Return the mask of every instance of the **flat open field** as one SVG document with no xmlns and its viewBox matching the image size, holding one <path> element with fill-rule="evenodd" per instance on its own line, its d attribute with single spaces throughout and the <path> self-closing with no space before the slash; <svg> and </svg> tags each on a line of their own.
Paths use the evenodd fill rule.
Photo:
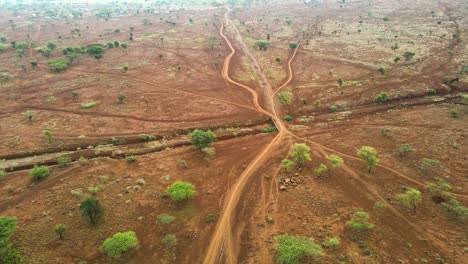
<svg viewBox="0 0 468 264">
<path fill-rule="evenodd" d="M 0 218 L 16 217 L 16 229 L 9 238 L 12 247 L 0 252 L 0 263 L 395 263 L 466 263 L 468 248 L 468 108 L 468 4 L 466 0 L 226 1 L 176 1 L 96 3 L 0 3 Z M 139 245 L 114 258 L 102 248 L 103 242 L 118 232 L 134 231 Z M 213 131 L 217 138 L 211 146 L 215 154 L 193 147 L 189 133 L 197 129 Z M 286 235 L 314 248 L 285 260 L 280 239 Z M 174 201 L 167 189 L 177 181 L 192 183 L 197 194 L 183 201 Z M 90 223 L 80 208 L 84 199 L 98 200 L 103 209 L 95 224 Z M 357 152 L 363 145 L 374 148 L 378 161 L 369 166 Z M 356 212 L 365 212 L 372 227 L 354 228 L 349 222 Z M 298 143 L 310 147 L 310 158 L 303 161 L 293 152 Z M 47 177 L 38 181 L 30 175 L 35 165 L 49 168 Z M 59 223 L 67 226 L 62 239 L 53 230 Z M 401 194 L 415 192 L 418 197 L 407 204 Z M 21 260 L 8 260 L 6 251 L 21 255 Z M 163 213 L 174 217 L 168 224 L 160 221 Z M 339 156 L 338 166 L 331 161 L 331 154 Z M 288 168 L 285 159 L 296 162 Z M 64 67 L 53 68 L 53 61 Z"/>
</svg>

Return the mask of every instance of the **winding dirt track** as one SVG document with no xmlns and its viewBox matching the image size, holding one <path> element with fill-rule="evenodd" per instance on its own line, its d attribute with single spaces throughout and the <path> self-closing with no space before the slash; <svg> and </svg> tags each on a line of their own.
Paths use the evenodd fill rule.
<svg viewBox="0 0 468 264">
<path fill-rule="evenodd" d="M 231 52 L 224 61 L 222 73 L 222 77 L 231 83 L 241 87 L 250 92 L 253 98 L 254 107 L 259 111 L 270 117 L 278 129 L 278 133 L 275 137 L 248 166 L 238 178 L 238 180 L 230 190 L 224 203 L 224 208 L 223 213 L 219 220 L 215 231 L 210 242 L 204 261 L 207 264 L 219 262 L 223 254 L 227 263 L 236 263 L 236 257 L 234 253 L 234 243 L 231 230 L 231 221 L 235 209 L 237 205 L 242 192 L 248 180 L 253 174 L 268 157 L 271 152 L 284 138 L 287 134 L 286 126 L 276 113 L 274 105 L 274 96 L 270 96 L 268 99 L 273 107 L 273 114 L 266 110 L 260 105 L 258 93 L 252 88 L 232 80 L 229 75 L 229 67 L 231 59 L 236 53 L 229 39 L 224 34 L 225 23 L 230 22 L 229 15 L 230 9 L 224 15 L 224 21 L 220 28 L 220 34 L 224 39 L 231 50 Z M 284 87 L 292 79 L 291 75 L 286 82 L 280 87 Z M 266 94 L 272 94 L 272 90 L 270 92 Z M 291 69 L 290 74 L 293 74 Z"/>
</svg>

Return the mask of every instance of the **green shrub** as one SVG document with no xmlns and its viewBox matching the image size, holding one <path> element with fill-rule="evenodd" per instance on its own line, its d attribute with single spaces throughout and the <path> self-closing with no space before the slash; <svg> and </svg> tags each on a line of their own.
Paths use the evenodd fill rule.
<svg viewBox="0 0 468 264">
<path fill-rule="evenodd" d="M 286 121 L 290 121 L 293 120 L 292 116 L 288 115 L 286 115 L 282 118 Z"/>
<path fill-rule="evenodd" d="M 59 157 L 58 159 L 57 157 L 57 162 L 58 164 L 63 166 L 68 164 L 72 162 L 72 159 L 69 157 Z"/>
<path fill-rule="evenodd" d="M 0 180 L 2 180 L 6 175 L 6 174 L 5 170 L 1 169 L 0 170 Z"/>
<path fill-rule="evenodd" d="M 41 180 L 47 178 L 50 174 L 49 168 L 46 166 L 35 166 L 29 171 L 29 175 L 34 179 L 37 180 Z"/>
<path fill-rule="evenodd" d="M 323 254 L 322 248 L 318 245 L 310 238 L 297 237 L 286 235 L 275 236 L 276 243 L 275 248 L 277 252 L 276 259 L 276 263 L 283 264 L 298 264 L 303 262 L 305 258 L 309 259 L 315 262 L 319 262 L 322 258 Z"/>
<path fill-rule="evenodd" d="M 368 230 L 374 228 L 375 225 L 368 222 L 369 218 L 369 214 L 365 212 L 361 211 L 356 211 L 358 212 L 355 212 L 350 220 L 346 222 L 346 225 L 355 230 L 360 231 Z"/>
<path fill-rule="evenodd" d="M 205 220 L 207 222 L 212 222 L 216 220 L 216 215 L 214 213 L 210 213 L 206 215 Z"/>
<path fill-rule="evenodd" d="M 16 225 L 16 217 L 6 217 L 0 216 L 0 262 L 5 254 L 9 251 L 12 245 L 9 241 L 9 238 L 11 234 L 15 231 L 16 231 L 17 226 Z"/>
<path fill-rule="evenodd" d="M 205 158 L 208 160 L 214 159 L 216 155 L 216 149 L 213 147 L 206 147 L 202 149 L 202 151 L 205 155 Z"/>
<path fill-rule="evenodd" d="M 456 110 L 451 110 L 450 113 L 451 117 L 455 118 L 459 118 L 460 114 L 460 112 Z"/>
<path fill-rule="evenodd" d="M 162 240 L 163 245 L 164 243 L 165 251 L 165 255 L 174 257 L 173 256 L 175 255 L 175 251 L 177 244 L 177 239 L 175 234 L 169 234 L 165 236 L 164 237 Z"/>
<path fill-rule="evenodd" d="M 63 239 L 64 238 L 63 235 L 65 232 L 67 227 L 65 227 L 67 226 L 63 224 L 59 224 L 55 226 L 53 230 L 56 234 L 58 234 L 60 239 Z"/>
<path fill-rule="evenodd" d="M 1 52 L 5 51 L 8 47 L 8 46 L 4 44 L 0 44 L 0 52 Z"/>
<path fill-rule="evenodd" d="M 139 243 L 135 232 L 131 231 L 123 232 L 124 233 L 118 232 L 111 238 L 106 239 L 100 248 L 109 256 L 115 258 L 119 257 L 124 253 L 132 249 L 136 249 Z"/>
<path fill-rule="evenodd" d="M 467 219 L 468 217 L 468 208 L 464 207 L 456 198 L 452 196 L 449 201 L 450 202 L 444 202 L 442 203 L 442 207 L 453 214 L 458 220 L 463 221 Z"/>
<path fill-rule="evenodd" d="M 180 159 L 177 161 L 179 166 L 182 168 L 186 168 L 187 166 L 186 161 L 182 159 Z"/>
<path fill-rule="evenodd" d="M 167 225 L 171 223 L 175 220 L 176 220 L 176 217 L 173 216 L 168 214 L 161 214 L 157 216 L 157 221 L 161 226 Z"/>
<path fill-rule="evenodd" d="M 128 156 L 127 155 L 126 160 L 128 163 L 132 163 L 136 161 L 137 159 L 137 157 L 135 156 Z"/>
<path fill-rule="evenodd" d="M 102 214 L 103 213 L 103 209 L 99 201 L 100 200 L 94 199 L 96 198 L 87 197 L 80 205 L 80 212 L 82 216 L 82 217 L 87 218 L 90 222 L 93 225 L 97 223 L 97 221 Z"/>
<path fill-rule="evenodd" d="M 216 140 L 216 135 L 210 130 L 205 131 L 198 129 L 195 130 L 189 133 L 189 139 L 192 144 L 198 148 L 201 149 L 208 147 Z"/>
<path fill-rule="evenodd" d="M 270 133 L 278 131 L 276 130 L 278 129 L 274 126 L 272 126 L 270 127 L 264 128 L 260 131 L 263 133 Z"/>
<path fill-rule="evenodd" d="M 322 244 L 323 247 L 328 248 L 336 248 L 340 243 L 340 239 L 336 237 L 328 237 L 330 238 L 326 238 Z"/>
<path fill-rule="evenodd" d="M 91 108 L 97 105 L 97 103 L 93 101 L 91 102 L 84 103 L 80 105 L 80 108 L 85 109 Z"/>
<path fill-rule="evenodd" d="M 14 248 L 9 248 L 5 253 L 5 254 L 0 256 L 0 260 L 4 261 L 1 263 L 6 264 L 19 264 L 23 263 L 23 258 L 21 253 L 18 249 Z"/>
<path fill-rule="evenodd" d="M 14 48 L 18 50 L 19 49 L 24 50 L 28 48 L 29 48 L 29 43 L 23 42 L 16 42 L 14 46 Z"/>
<path fill-rule="evenodd" d="M 151 134 L 140 134 L 139 136 L 139 140 L 144 141 L 151 141 L 155 140 L 155 136 Z"/>
<path fill-rule="evenodd" d="M 11 76 L 6 72 L 0 72 L 0 83 L 6 82 L 10 80 L 11 78 Z"/>
<path fill-rule="evenodd" d="M 61 72 L 65 70 L 69 65 L 69 63 L 63 59 L 61 57 L 60 59 L 48 61 L 48 66 L 51 71 L 57 72 Z"/>
<path fill-rule="evenodd" d="M 168 187 L 167 190 L 168 194 L 171 196 L 172 200 L 177 202 L 192 198 L 196 193 L 195 187 L 190 183 L 181 181 L 177 181 Z"/>
<path fill-rule="evenodd" d="M 124 137 L 122 138 L 112 137 L 111 142 L 114 145 L 118 145 L 123 144 L 125 143 L 127 139 Z"/>
<path fill-rule="evenodd" d="M 432 96 L 437 95 L 437 91 L 434 89 L 428 89 L 427 88 L 426 93 L 428 96 Z"/>
<path fill-rule="evenodd" d="M 386 102 L 391 101 L 391 98 L 388 93 L 384 92 L 379 93 L 376 97 L 375 100 L 378 104 L 381 104 Z"/>
<path fill-rule="evenodd" d="M 403 55 L 403 56 L 407 61 L 411 59 L 415 56 L 415 53 L 411 52 L 405 52 Z"/>
</svg>

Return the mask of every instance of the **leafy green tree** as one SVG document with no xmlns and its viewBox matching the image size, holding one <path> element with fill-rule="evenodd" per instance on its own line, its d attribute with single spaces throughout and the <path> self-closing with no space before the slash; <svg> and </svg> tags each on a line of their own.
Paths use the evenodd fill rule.
<svg viewBox="0 0 468 264">
<path fill-rule="evenodd" d="M 340 156 L 333 154 L 329 154 L 331 155 L 327 155 L 326 158 L 329 162 L 331 166 L 332 169 L 336 169 L 341 167 L 344 163 L 344 161 Z"/>
<path fill-rule="evenodd" d="M 289 169 L 293 167 L 294 167 L 295 163 L 292 161 L 288 159 L 283 159 L 281 162 L 282 165 L 284 169 L 285 175 Z"/>
<path fill-rule="evenodd" d="M 325 164 L 321 163 L 318 167 L 314 169 L 314 173 L 320 177 L 324 175 L 323 174 L 327 172 L 328 170 L 327 166 Z"/>
<path fill-rule="evenodd" d="M 418 190 L 411 188 L 409 188 L 405 193 L 397 195 L 397 199 L 403 204 L 406 206 L 411 207 L 413 210 L 413 212 L 416 212 L 416 208 L 417 206 L 422 200 L 421 192 Z"/>
<path fill-rule="evenodd" d="M 114 48 L 114 43 L 112 42 L 108 42 L 106 45 L 106 47 L 110 49 Z"/>
<path fill-rule="evenodd" d="M 63 239 L 64 238 L 64 234 L 67 228 L 66 225 L 62 224 L 59 224 L 55 226 L 53 230 L 55 233 L 59 235 L 59 239 Z"/>
<path fill-rule="evenodd" d="M 363 146 L 357 151 L 357 155 L 367 163 L 368 172 L 370 173 L 371 172 L 373 167 L 379 163 L 379 159 L 377 157 L 377 152 L 373 147 L 367 146 Z"/>
<path fill-rule="evenodd" d="M 420 160 L 420 164 L 423 169 L 424 169 L 425 173 L 426 176 L 428 172 L 429 167 L 430 168 L 435 167 L 440 167 L 441 165 L 440 161 L 436 160 L 438 159 L 433 159 L 423 158 Z"/>
<path fill-rule="evenodd" d="M 87 50 L 88 54 L 93 55 L 91 56 L 102 55 L 104 52 L 104 48 L 100 46 L 96 45 L 92 45 L 94 46 L 90 46 Z"/>
<path fill-rule="evenodd" d="M 48 167 L 46 166 L 39 166 L 35 165 L 29 172 L 29 174 L 33 179 L 37 180 L 41 180 L 46 178 L 50 175 L 50 171 Z"/>
<path fill-rule="evenodd" d="M 168 214 L 161 214 L 157 216 L 157 222 L 162 226 L 163 226 L 167 225 L 171 223 L 175 220 L 176 220 L 176 217 L 173 216 Z"/>
<path fill-rule="evenodd" d="M 127 49 L 128 47 L 129 46 L 125 43 L 121 43 L 121 47 L 124 49 Z"/>
<path fill-rule="evenodd" d="M 456 218 L 457 219 L 461 221 L 465 221 L 468 217 L 468 208 L 467 208 L 462 204 L 454 197 L 450 195 L 447 195 L 450 197 L 448 202 L 442 202 L 442 207 L 453 214 Z"/>
<path fill-rule="evenodd" d="M 298 164 L 302 166 L 306 161 L 311 161 L 310 151 L 310 147 L 309 147 L 304 143 L 294 143 L 292 147 L 291 155 L 294 161 Z"/>
<path fill-rule="evenodd" d="M 415 151 L 414 147 L 413 149 L 409 144 L 401 144 L 400 146 L 399 144 L 398 150 L 397 150 L 400 157 L 403 157 L 407 155 L 407 154 Z"/>
<path fill-rule="evenodd" d="M 68 60 L 70 65 L 73 64 L 74 61 L 80 58 L 81 55 L 78 53 L 72 52 L 68 52 L 65 56 Z"/>
<path fill-rule="evenodd" d="M 12 245 L 9 240 L 10 235 L 14 232 L 16 231 L 17 225 L 16 227 L 16 222 L 17 218 L 15 217 L 6 217 L 0 216 L 0 260 L 2 260 L 3 256 L 5 256 L 12 246 Z"/>
<path fill-rule="evenodd" d="M 271 44 L 268 40 L 256 40 L 255 43 L 256 47 L 260 50 L 262 50 L 266 51 Z"/>
<path fill-rule="evenodd" d="M 91 224 L 95 225 L 97 222 L 100 216 L 102 215 L 103 211 L 102 205 L 100 204 L 99 200 L 96 199 L 91 197 L 87 197 L 80 205 L 80 209 L 81 215 L 89 220 Z"/>
<path fill-rule="evenodd" d="M 362 211 L 359 211 L 355 212 L 350 220 L 346 222 L 346 225 L 351 228 L 358 231 L 363 231 L 373 229 L 375 225 L 371 223 L 368 222 L 369 218 L 370 218 L 368 213 Z"/>
<path fill-rule="evenodd" d="M 120 43 L 118 41 L 114 41 L 114 45 L 117 49 L 119 47 Z"/>
<path fill-rule="evenodd" d="M 322 257 L 324 254 L 320 245 L 314 243 L 313 239 L 304 237 L 292 236 L 286 234 L 284 235 L 280 235 L 275 237 L 276 243 L 275 248 L 277 252 L 276 259 L 276 263 L 281 264 L 298 264 L 303 262 L 306 258 L 314 262 L 320 262 Z"/>
<path fill-rule="evenodd" d="M 289 43 L 289 48 L 292 50 L 296 49 L 298 46 L 298 44 L 293 42 L 291 43 Z"/>
<path fill-rule="evenodd" d="M 212 143 L 216 140 L 216 136 L 211 130 L 205 131 L 198 129 L 195 130 L 189 133 L 189 138 L 191 143 L 198 148 L 201 149 L 211 146 Z"/>
<path fill-rule="evenodd" d="M 101 248 L 108 256 L 115 258 L 119 257 L 126 252 L 132 249 L 137 249 L 139 242 L 135 232 L 133 231 L 128 231 L 126 232 L 119 232 L 113 235 L 112 238 L 107 238 L 102 245 Z"/>
<path fill-rule="evenodd" d="M 168 193 L 172 199 L 172 200 L 177 202 L 192 198 L 196 193 L 196 189 L 195 188 L 191 183 L 182 181 L 177 181 L 168 187 L 167 190 Z"/>
</svg>

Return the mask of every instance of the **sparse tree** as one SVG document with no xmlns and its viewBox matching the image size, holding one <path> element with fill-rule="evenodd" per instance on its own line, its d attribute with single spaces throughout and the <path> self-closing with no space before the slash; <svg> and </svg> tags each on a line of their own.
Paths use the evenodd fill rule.
<svg viewBox="0 0 468 264">
<path fill-rule="evenodd" d="M 418 204 L 422 201 L 421 192 L 418 190 L 411 188 L 409 188 L 405 193 L 397 195 L 397 199 L 403 204 L 406 206 L 411 207 L 413 210 L 413 212 L 416 212 L 416 208 Z"/>
<path fill-rule="evenodd" d="M 326 165 L 322 163 L 318 166 L 318 167 L 314 169 L 314 173 L 318 176 L 321 177 L 326 173 L 328 169 Z"/>
<path fill-rule="evenodd" d="M 34 113 L 31 111 L 27 111 L 23 113 L 23 116 L 29 120 L 31 123 Z"/>
<path fill-rule="evenodd" d="M 451 185 L 442 179 L 440 178 L 435 178 L 435 182 L 426 182 L 426 188 L 432 196 L 433 197 L 441 199 L 443 199 L 446 193 L 452 189 Z"/>
<path fill-rule="evenodd" d="M 295 50 L 297 48 L 298 44 L 293 42 L 291 43 L 289 43 L 289 47 L 291 50 Z"/>
<path fill-rule="evenodd" d="M 287 174 L 287 172 L 290 168 L 294 167 L 295 163 L 292 161 L 288 159 L 283 159 L 281 162 L 282 165 L 284 169 L 284 173 Z"/>
<path fill-rule="evenodd" d="M 55 233 L 59 235 L 59 239 L 63 239 L 64 238 L 64 234 L 66 230 L 67 226 L 63 224 L 59 224 L 55 226 L 53 230 Z"/>
<path fill-rule="evenodd" d="M 368 213 L 362 211 L 359 211 L 355 212 L 350 220 L 346 222 L 346 225 L 351 228 L 357 231 L 363 231 L 373 229 L 375 225 L 371 223 L 368 222 L 369 218 L 370 218 Z"/>
<path fill-rule="evenodd" d="M 89 220 L 92 225 L 95 225 L 102 214 L 103 213 L 103 209 L 99 201 L 100 200 L 98 200 L 94 198 L 88 197 L 80 204 L 80 209 L 81 215 Z"/>
<path fill-rule="evenodd" d="M 304 143 L 294 143 L 292 147 L 291 155 L 293 159 L 296 163 L 297 164 L 301 166 L 307 161 L 311 161 L 310 150 L 310 148 Z"/>
<path fill-rule="evenodd" d="M 205 155 L 205 159 L 208 160 L 214 159 L 216 155 L 216 149 L 213 147 L 206 147 L 202 149 L 202 151 Z"/>
<path fill-rule="evenodd" d="M 377 157 L 377 152 L 373 147 L 367 146 L 363 146 L 357 151 L 357 155 L 364 160 L 367 164 L 367 168 L 369 173 L 371 173 L 373 167 L 379 163 L 379 159 Z"/>
<path fill-rule="evenodd" d="M 271 43 L 267 40 L 257 40 L 255 43 L 255 44 L 259 50 L 263 50 L 266 51 L 270 45 Z"/>
<path fill-rule="evenodd" d="M 429 167 L 430 168 L 435 167 L 440 167 L 441 165 L 440 161 L 436 160 L 438 159 L 433 159 L 423 158 L 420 160 L 420 164 L 423 169 L 424 169 L 425 173 L 426 176 L 428 172 Z"/>
<path fill-rule="evenodd" d="M 49 130 L 45 130 L 43 134 L 44 134 L 44 136 L 49 144 L 52 143 L 53 135 L 51 131 Z"/>
<path fill-rule="evenodd" d="M 415 151 L 414 147 L 413 149 L 409 144 L 401 144 L 400 146 L 399 144 L 398 150 L 397 150 L 399 154 L 400 157 L 403 157 L 410 153 Z"/>
<path fill-rule="evenodd" d="M 328 160 L 330 164 L 332 169 L 337 169 L 341 167 L 344 163 L 344 161 L 340 156 L 333 154 L 329 154 L 331 155 L 327 155 L 326 158 Z"/>
</svg>

